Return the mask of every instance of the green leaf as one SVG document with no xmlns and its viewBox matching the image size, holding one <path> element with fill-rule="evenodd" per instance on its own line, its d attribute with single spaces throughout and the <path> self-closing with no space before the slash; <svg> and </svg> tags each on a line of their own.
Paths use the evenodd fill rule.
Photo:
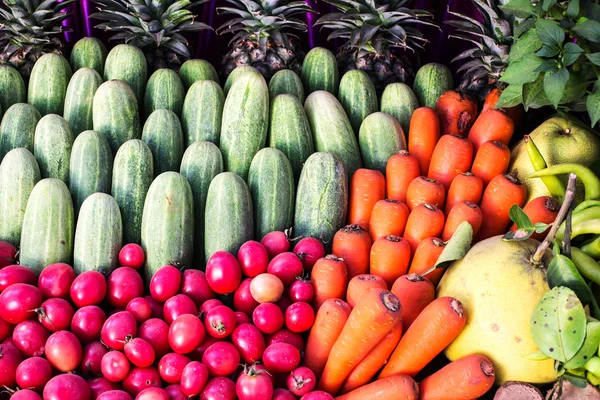
<svg viewBox="0 0 600 400">
<path fill-rule="evenodd" d="M 543 76 L 540 76 L 536 81 L 523 85 L 523 103 L 526 111 L 530 108 L 535 109 L 543 107 L 551 104 L 547 98 L 544 92 L 543 87 Z"/>
<path fill-rule="evenodd" d="M 592 42 L 596 43 L 600 43 L 600 22 L 593 20 L 588 20 L 578 23 L 573 27 L 573 31 L 578 35 Z"/>
<path fill-rule="evenodd" d="M 586 106 L 589 116 L 591 120 L 591 125 L 593 128 L 600 119 L 600 91 L 596 91 L 596 92 L 591 94 L 587 96 L 586 102 Z"/>
<path fill-rule="evenodd" d="M 470 248 L 473 235 L 473 231 L 472 227 L 468 222 L 464 221 L 458 227 L 438 258 L 434 267 L 437 268 L 444 268 L 448 266 L 453 262 L 461 259 L 466 255 Z"/>
<path fill-rule="evenodd" d="M 513 107 L 522 103 L 523 99 L 522 95 L 523 85 L 509 85 L 504 89 L 503 89 L 502 93 L 496 104 L 495 108 L 508 108 Z"/>
<path fill-rule="evenodd" d="M 528 360 L 535 361 L 543 361 L 549 359 L 550 359 L 550 357 L 546 355 L 540 350 L 537 351 L 524 356 L 522 357 Z"/>
<path fill-rule="evenodd" d="M 510 0 L 507 4 L 503 6 L 499 6 L 500 9 L 507 14 L 512 15 L 519 18 L 525 18 L 532 14 L 534 11 L 533 5 L 532 5 L 530 0 Z"/>
<path fill-rule="evenodd" d="M 553 6 L 557 3 L 557 0 L 544 0 L 542 4 L 542 9 L 545 11 L 547 11 Z"/>
<path fill-rule="evenodd" d="M 583 345 L 576 355 L 563 366 L 568 369 L 577 369 L 583 367 L 589 359 L 593 357 L 598 350 L 598 347 L 600 343 L 600 322 L 596 321 L 588 321 L 586 328 L 586 336 Z"/>
<path fill-rule="evenodd" d="M 544 78 L 544 91 L 546 95 L 551 102 L 554 107 L 557 108 L 565 92 L 566 86 L 569 79 L 569 73 L 566 68 L 562 68 L 557 72 L 554 73 L 550 72 L 546 72 Z"/>
<path fill-rule="evenodd" d="M 581 275 L 571 260 L 564 255 L 558 254 L 553 258 L 548 267 L 547 272 L 547 280 L 550 288 L 557 287 L 567 287 L 571 289 L 576 293 L 582 304 L 586 305 L 591 302 L 592 292 Z"/>
<path fill-rule="evenodd" d="M 594 64 L 598 66 L 600 66 L 600 52 L 595 52 L 597 53 L 592 53 L 586 54 L 586 57 Z"/>
<path fill-rule="evenodd" d="M 541 65 L 536 69 L 536 72 L 550 72 L 555 73 L 559 71 L 559 64 L 557 60 L 555 59 L 545 59 Z"/>
<path fill-rule="evenodd" d="M 568 373 L 566 373 L 562 376 L 568 381 L 572 384 L 577 388 L 581 389 L 585 389 L 587 387 L 588 383 L 585 377 L 578 376 Z"/>
<path fill-rule="evenodd" d="M 542 233 L 546 231 L 551 225 L 552 224 L 547 224 L 539 222 L 538 221 L 535 225 L 534 223 L 535 232 L 538 233 Z"/>
<path fill-rule="evenodd" d="M 541 57 L 554 57 L 559 54 L 560 50 L 557 46 L 553 46 L 543 45 L 535 54 Z"/>
<path fill-rule="evenodd" d="M 503 82 L 510 84 L 523 84 L 535 81 L 539 74 L 536 70 L 543 62 L 543 59 L 533 54 L 530 54 L 517 61 L 510 63 L 500 80 Z"/>
<path fill-rule="evenodd" d="M 565 66 L 569 66 L 573 64 L 580 56 L 585 51 L 575 43 L 569 42 L 564 45 L 563 51 L 563 63 Z"/>
<path fill-rule="evenodd" d="M 580 0 L 570 0 L 567 9 L 567 16 L 571 18 L 575 18 L 578 16 L 580 9 Z"/>
<path fill-rule="evenodd" d="M 513 24 L 513 35 L 515 38 L 519 38 L 527 32 L 533 29 L 534 29 L 535 23 L 535 19 L 533 18 L 528 18 L 524 20 L 515 20 Z"/>
<path fill-rule="evenodd" d="M 509 56 L 509 60 L 518 60 L 528 54 L 534 53 L 543 45 L 537 34 L 534 28 L 523 34 L 512 46 L 510 50 Z"/>
<path fill-rule="evenodd" d="M 565 93 L 563 98 L 561 101 L 562 104 L 574 102 L 584 98 L 588 87 L 591 83 L 585 79 L 578 74 L 570 72 L 569 75 L 569 79 Z"/>
<path fill-rule="evenodd" d="M 536 28 L 537 34 L 542 43 L 549 46 L 557 46 L 561 45 L 565 39 L 565 34 L 562 28 L 558 24 L 551 20 L 545 19 L 538 19 L 536 24 Z"/>
<path fill-rule="evenodd" d="M 515 204 L 511 206 L 509 212 L 509 216 L 512 221 L 516 224 L 518 229 L 533 229 L 533 224 L 531 220 L 519 205 Z"/>
</svg>

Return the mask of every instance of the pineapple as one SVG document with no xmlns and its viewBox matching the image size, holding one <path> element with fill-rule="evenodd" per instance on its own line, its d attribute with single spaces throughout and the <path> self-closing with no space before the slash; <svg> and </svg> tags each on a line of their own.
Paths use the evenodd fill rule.
<svg viewBox="0 0 600 400">
<path fill-rule="evenodd" d="M 303 1 L 271 0 L 226 0 L 233 7 L 221 7 L 216 9 L 219 13 L 237 15 L 217 29 L 217 33 L 221 34 L 234 33 L 233 37 L 229 43 L 231 50 L 223 57 L 221 74 L 226 78 L 237 66 L 251 66 L 255 68 L 267 79 L 280 69 L 290 69 L 299 74 L 305 54 L 300 45 L 298 37 L 289 31 L 306 31 L 308 25 L 295 15 L 313 12 L 310 6 Z"/>
<path fill-rule="evenodd" d="M 209 0 L 93 0 L 98 6 L 99 11 L 89 16 L 106 22 L 96 26 L 96 28 L 117 33 L 108 40 L 120 41 L 140 48 L 145 54 L 149 69 L 153 71 L 162 68 L 169 68 L 177 71 L 183 62 L 191 58 L 188 42 L 183 33 L 200 31 L 206 29 L 212 29 L 207 25 L 195 20 L 196 16 L 190 10 L 202 4 Z"/>
<path fill-rule="evenodd" d="M 63 44 L 62 34 L 70 30 L 61 24 L 70 14 L 61 11 L 69 4 L 77 0 L 65 0 L 61 2 L 54 0 L 47 1 L 37 0 L 2 0 L 0 7 L 0 64 L 10 64 L 18 70 L 27 82 L 34 64 L 44 53 L 51 53 L 62 54 Z"/>
<path fill-rule="evenodd" d="M 406 55 L 406 49 L 414 53 L 419 49 L 423 49 L 428 40 L 414 25 L 421 24 L 438 27 L 432 22 L 433 14 L 425 10 L 406 8 L 410 0 L 385 0 L 378 2 L 374 0 L 323 0 L 335 7 L 340 11 L 327 14 L 320 18 L 315 24 L 333 30 L 328 39 L 340 38 L 346 40 L 339 50 L 337 57 L 340 70 L 344 72 L 353 69 L 363 70 L 369 75 L 376 87 L 380 91 L 387 85 L 394 82 L 411 82 L 414 77 L 414 70 Z"/>
</svg>

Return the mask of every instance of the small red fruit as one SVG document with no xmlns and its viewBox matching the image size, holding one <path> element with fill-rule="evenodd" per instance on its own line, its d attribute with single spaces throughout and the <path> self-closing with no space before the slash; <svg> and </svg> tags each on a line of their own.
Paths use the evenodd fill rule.
<svg viewBox="0 0 600 400">
<path fill-rule="evenodd" d="M 143 266 L 145 259 L 145 255 L 142 247 L 137 244 L 132 243 L 126 245 L 120 250 L 119 255 L 119 262 L 122 267 L 129 267 L 138 270 Z"/>
</svg>

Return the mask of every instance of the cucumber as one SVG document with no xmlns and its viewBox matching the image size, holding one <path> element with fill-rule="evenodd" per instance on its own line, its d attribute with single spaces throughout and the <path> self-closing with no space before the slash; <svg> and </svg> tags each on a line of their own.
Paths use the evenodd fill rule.
<svg viewBox="0 0 600 400">
<path fill-rule="evenodd" d="M 271 78 L 269 84 L 269 91 L 271 100 L 280 94 L 288 94 L 296 96 L 303 105 L 305 98 L 303 85 L 299 76 L 293 71 L 289 69 L 283 69 L 276 72 Z"/>
<path fill-rule="evenodd" d="M 320 47 L 316 47 L 308 52 L 304 60 L 301 72 L 301 79 L 304 85 L 305 93 L 310 94 L 316 91 L 323 90 L 327 91 L 335 96 L 338 92 L 339 82 L 339 72 L 335 55 L 328 49 Z"/>
<path fill-rule="evenodd" d="M 10 150 L 17 148 L 25 148 L 31 152 L 34 150 L 34 141 L 35 129 L 41 117 L 39 111 L 31 105 L 24 103 L 16 103 L 6 110 L 0 124 L 0 162 Z"/>
<path fill-rule="evenodd" d="M 297 183 L 303 166 L 305 161 L 314 151 L 314 145 L 309 123 L 306 114 L 302 105 L 297 97 L 289 94 L 282 94 L 273 98 L 271 105 L 269 131 L 269 139 L 268 146 L 279 150 L 285 154 L 289 161 L 293 170 L 296 184 Z"/>
<path fill-rule="evenodd" d="M 445 91 L 453 89 L 454 85 L 451 71 L 445 65 L 436 63 L 430 63 L 424 65 L 418 70 L 414 80 L 413 89 L 420 105 L 432 108 L 435 108 L 437 100 Z"/>
<path fill-rule="evenodd" d="M 77 275 L 87 271 L 98 271 L 107 277 L 112 271 L 118 267 L 118 257 L 122 244 L 122 223 L 119 208 L 113 197 L 104 193 L 94 193 L 83 202 L 78 218 L 75 233 L 73 255 L 73 266 Z"/>
<path fill-rule="evenodd" d="M 20 264 L 28 267 L 38 274 L 48 265 L 55 263 L 71 263 L 73 247 L 74 225 L 74 213 L 72 201 L 68 188 L 62 180 L 51 178 L 47 178 L 39 181 L 34 187 L 29 197 L 22 224 L 20 247 Z"/>
<path fill-rule="evenodd" d="M 147 61 L 142 51 L 137 47 L 125 44 L 119 44 L 112 49 L 108 54 L 105 62 L 104 71 L 104 80 L 107 81 L 115 79 L 123 81 L 129 85 L 133 92 L 139 105 L 143 105 L 145 88 L 147 80 Z"/>
<path fill-rule="evenodd" d="M 160 175 L 153 181 L 147 194 L 143 212 L 141 236 L 141 243 L 146 255 L 146 259 L 143 271 L 147 284 L 158 269 L 167 264 L 180 264 L 188 267 L 192 265 L 194 240 L 194 226 L 193 201 L 191 189 L 187 179 L 178 173 L 169 171 Z"/>
<path fill-rule="evenodd" d="M 268 232 L 276 231 L 285 231 L 293 226 L 294 202 L 294 176 L 290 163 L 284 153 L 274 148 L 264 148 L 257 153 L 253 160 L 249 171 L 248 182 L 251 194 L 254 213 L 254 237 L 261 240 Z"/>
<path fill-rule="evenodd" d="M 195 223 L 194 232 L 194 266 L 203 265 L 205 261 L 204 244 L 204 218 L 207 194 L 211 182 L 215 176 L 223 172 L 223 162 L 221 153 L 218 147 L 213 143 L 206 141 L 197 141 L 187 148 L 183 156 L 180 173 L 187 178 L 192 191 L 194 202 L 194 219 Z"/>
<path fill-rule="evenodd" d="M 186 91 L 197 81 L 206 80 L 210 80 L 219 83 L 219 77 L 214 67 L 207 61 L 200 59 L 192 59 L 184 62 L 180 68 L 178 73 Z"/>
<path fill-rule="evenodd" d="M 220 86 L 216 82 L 209 80 L 203 80 L 194 83 L 187 92 L 183 106 L 182 117 L 181 121 L 186 143 L 186 147 L 197 141 L 209 141 L 217 145 L 219 144 L 221 128 L 223 108 L 225 99 L 223 91 Z"/>
<path fill-rule="evenodd" d="M 351 125 L 345 112 L 342 106 L 339 102 L 331 93 L 324 91 L 318 91 L 309 95 L 305 103 L 305 109 L 313 135 L 316 151 L 321 152 L 331 152 L 340 158 L 344 164 L 349 178 L 351 178 L 354 172 L 362 166 L 359 147 Z"/>
<path fill-rule="evenodd" d="M 66 120 L 60 116 L 55 114 L 48 114 L 40 119 L 35 129 L 34 144 L 34 155 L 39 165 L 42 178 L 54 178 L 59 179 L 68 184 L 69 180 L 69 169 L 71 153 L 74 141 L 74 137 Z"/>
<path fill-rule="evenodd" d="M 82 132 L 93 128 L 93 102 L 95 93 L 103 81 L 100 75 L 94 69 L 88 68 L 79 68 L 73 75 L 67 87 L 64 110 L 63 116 L 69 124 L 74 135 L 77 136 Z"/>
<path fill-rule="evenodd" d="M 406 139 L 401 126 L 397 120 L 391 115 L 381 112 L 377 112 L 368 116 L 362 123 L 359 134 L 359 142 L 362 158 L 366 168 L 371 169 L 378 170 L 385 174 L 387 162 L 390 157 L 402 150 L 406 150 Z"/>
<path fill-rule="evenodd" d="M 100 132 L 106 135 L 114 155 L 122 144 L 131 139 L 139 139 L 141 135 L 140 117 L 138 111 L 138 104 L 134 93 L 126 82 L 116 80 L 111 80 L 100 85 L 94 97 L 93 106 L 93 130 Z"/>
<path fill-rule="evenodd" d="M 0 241 L 5 241 L 10 243 L 15 246 L 19 246 L 24 215 L 29 197 L 34 187 L 41 178 L 39 168 L 36 160 L 29 150 L 22 148 L 18 148 L 8 152 L 0 165 L 0 222 Z"/>
<path fill-rule="evenodd" d="M 252 72 L 260 74 L 258 70 L 253 67 L 249 66 L 242 66 L 234 69 L 228 76 L 223 87 L 225 96 L 227 95 L 234 82 L 236 81 L 238 77 L 248 72 Z"/>
<path fill-rule="evenodd" d="M 81 133 L 74 141 L 70 160 L 70 164 L 69 187 L 73 200 L 75 215 L 77 218 L 81 206 L 87 197 L 96 192 L 109 193 L 111 189 L 113 157 L 108 141 L 104 135 L 98 132 L 89 130 Z"/>
<path fill-rule="evenodd" d="M 28 103 L 32 105 L 39 111 L 42 116 L 49 114 L 57 114 L 62 115 L 64 108 L 65 97 L 68 83 L 72 75 L 71 69 L 67 61 L 60 55 L 52 53 L 47 53 L 40 57 L 33 66 L 29 80 L 27 97 Z"/>
<path fill-rule="evenodd" d="M 74 72 L 82 68 L 89 68 L 93 69 L 101 76 L 103 75 L 105 62 L 107 55 L 107 50 L 103 43 L 99 39 L 92 37 L 85 37 L 76 42 L 72 50 L 70 57 L 70 64 L 73 72 Z"/>
<path fill-rule="evenodd" d="M 294 226 L 294 234 L 303 237 L 313 237 L 321 239 L 326 245 L 331 252 L 331 245 L 334 234 L 345 225 L 348 205 L 348 179 L 344 165 L 340 158 L 331 153 L 325 152 L 318 152 L 310 156 L 306 162 L 298 185 L 295 209 Z"/>
<path fill-rule="evenodd" d="M 415 109 L 419 108 L 419 103 L 414 93 L 410 87 L 403 83 L 394 83 L 386 86 L 381 97 L 381 111 L 393 116 L 400 124 L 405 134 L 408 134 L 412 115 Z"/>
<path fill-rule="evenodd" d="M 253 210 L 252 199 L 249 188 L 242 178 L 232 172 L 224 172 L 217 175 L 210 184 L 206 200 L 205 219 L 205 262 L 217 251 L 226 251 L 236 255 L 240 246 L 247 241 L 253 239 Z"/>
<path fill-rule="evenodd" d="M 179 117 L 181 114 L 185 94 L 185 90 L 181 81 L 177 73 L 172 70 L 166 68 L 162 68 L 155 71 L 150 77 L 146 85 L 144 101 L 144 110 L 146 118 L 153 112 L 158 109 L 167 109 L 172 111 Z"/>
<path fill-rule="evenodd" d="M 177 116 L 173 111 L 165 109 L 158 109 L 151 114 L 145 123 L 142 136 L 142 140 L 147 144 L 151 151 L 153 156 L 154 173 L 156 177 L 166 171 L 179 171 L 184 150 L 183 143 L 183 135 L 181 125 Z"/>
<path fill-rule="evenodd" d="M 138 139 L 133 139 L 124 143 L 119 149 L 114 159 L 112 178 L 111 194 L 118 203 L 123 221 L 123 243 L 141 243 L 141 227 L 144 204 L 148 190 L 153 180 L 153 164 L 151 151 L 143 141 Z"/>
<path fill-rule="evenodd" d="M 26 102 L 26 87 L 23 78 L 15 68 L 10 65 L 0 65 L 0 110 L 1 108 L 0 116 L 1 118 L 3 112 L 6 112 L 13 104 Z"/>
<path fill-rule="evenodd" d="M 238 174 L 242 179 L 246 179 L 250 165 L 255 154 L 265 146 L 267 133 L 269 113 L 269 96 L 267 84 L 263 76 L 255 72 L 250 72 L 239 75 L 226 97 L 223 112 L 222 127 L 219 146 L 222 152 L 226 171 Z"/>
<path fill-rule="evenodd" d="M 378 111 L 378 101 L 375 86 L 369 77 L 364 71 L 358 70 L 351 70 L 344 74 L 340 82 L 338 98 L 344 109 L 349 119 L 355 133 L 357 136 L 363 121 L 368 115 Z"/>
</svg>

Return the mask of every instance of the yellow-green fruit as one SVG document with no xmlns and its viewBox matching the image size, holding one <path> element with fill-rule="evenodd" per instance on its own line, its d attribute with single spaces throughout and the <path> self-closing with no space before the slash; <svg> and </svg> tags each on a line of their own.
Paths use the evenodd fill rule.
<svg viewBox="0 0 600 400">
<path fill-rule="evenodd" d="M 475 244 L 465 257 L 451 265 L 438 285 L 438 297 L 449 296 L 456 298 L 463 304 L 467 317 L 466 325 L 459 335 L 445 351 L 446 356 L 453 361 L 465 356 L 476 353 L 485 355 L 492 361 L 496 372 L 496 383 L 500 385 L 509 381 L 519 381 L 533 383 L 548 383 L 556 380 L 552 360 L 538 361 L 528 360 L 523 357 L 538 351 L 530 332 L 530 319 L 535 306 L 549 289 L 546 279 L 546 268 L 551 258 L 551 252 L 547 251 L 539 265 L 532 262 L 532 257 L 540 243 L 532 239 L 519 242 L 503 241 L 499 235 Z"/>
</svg>

